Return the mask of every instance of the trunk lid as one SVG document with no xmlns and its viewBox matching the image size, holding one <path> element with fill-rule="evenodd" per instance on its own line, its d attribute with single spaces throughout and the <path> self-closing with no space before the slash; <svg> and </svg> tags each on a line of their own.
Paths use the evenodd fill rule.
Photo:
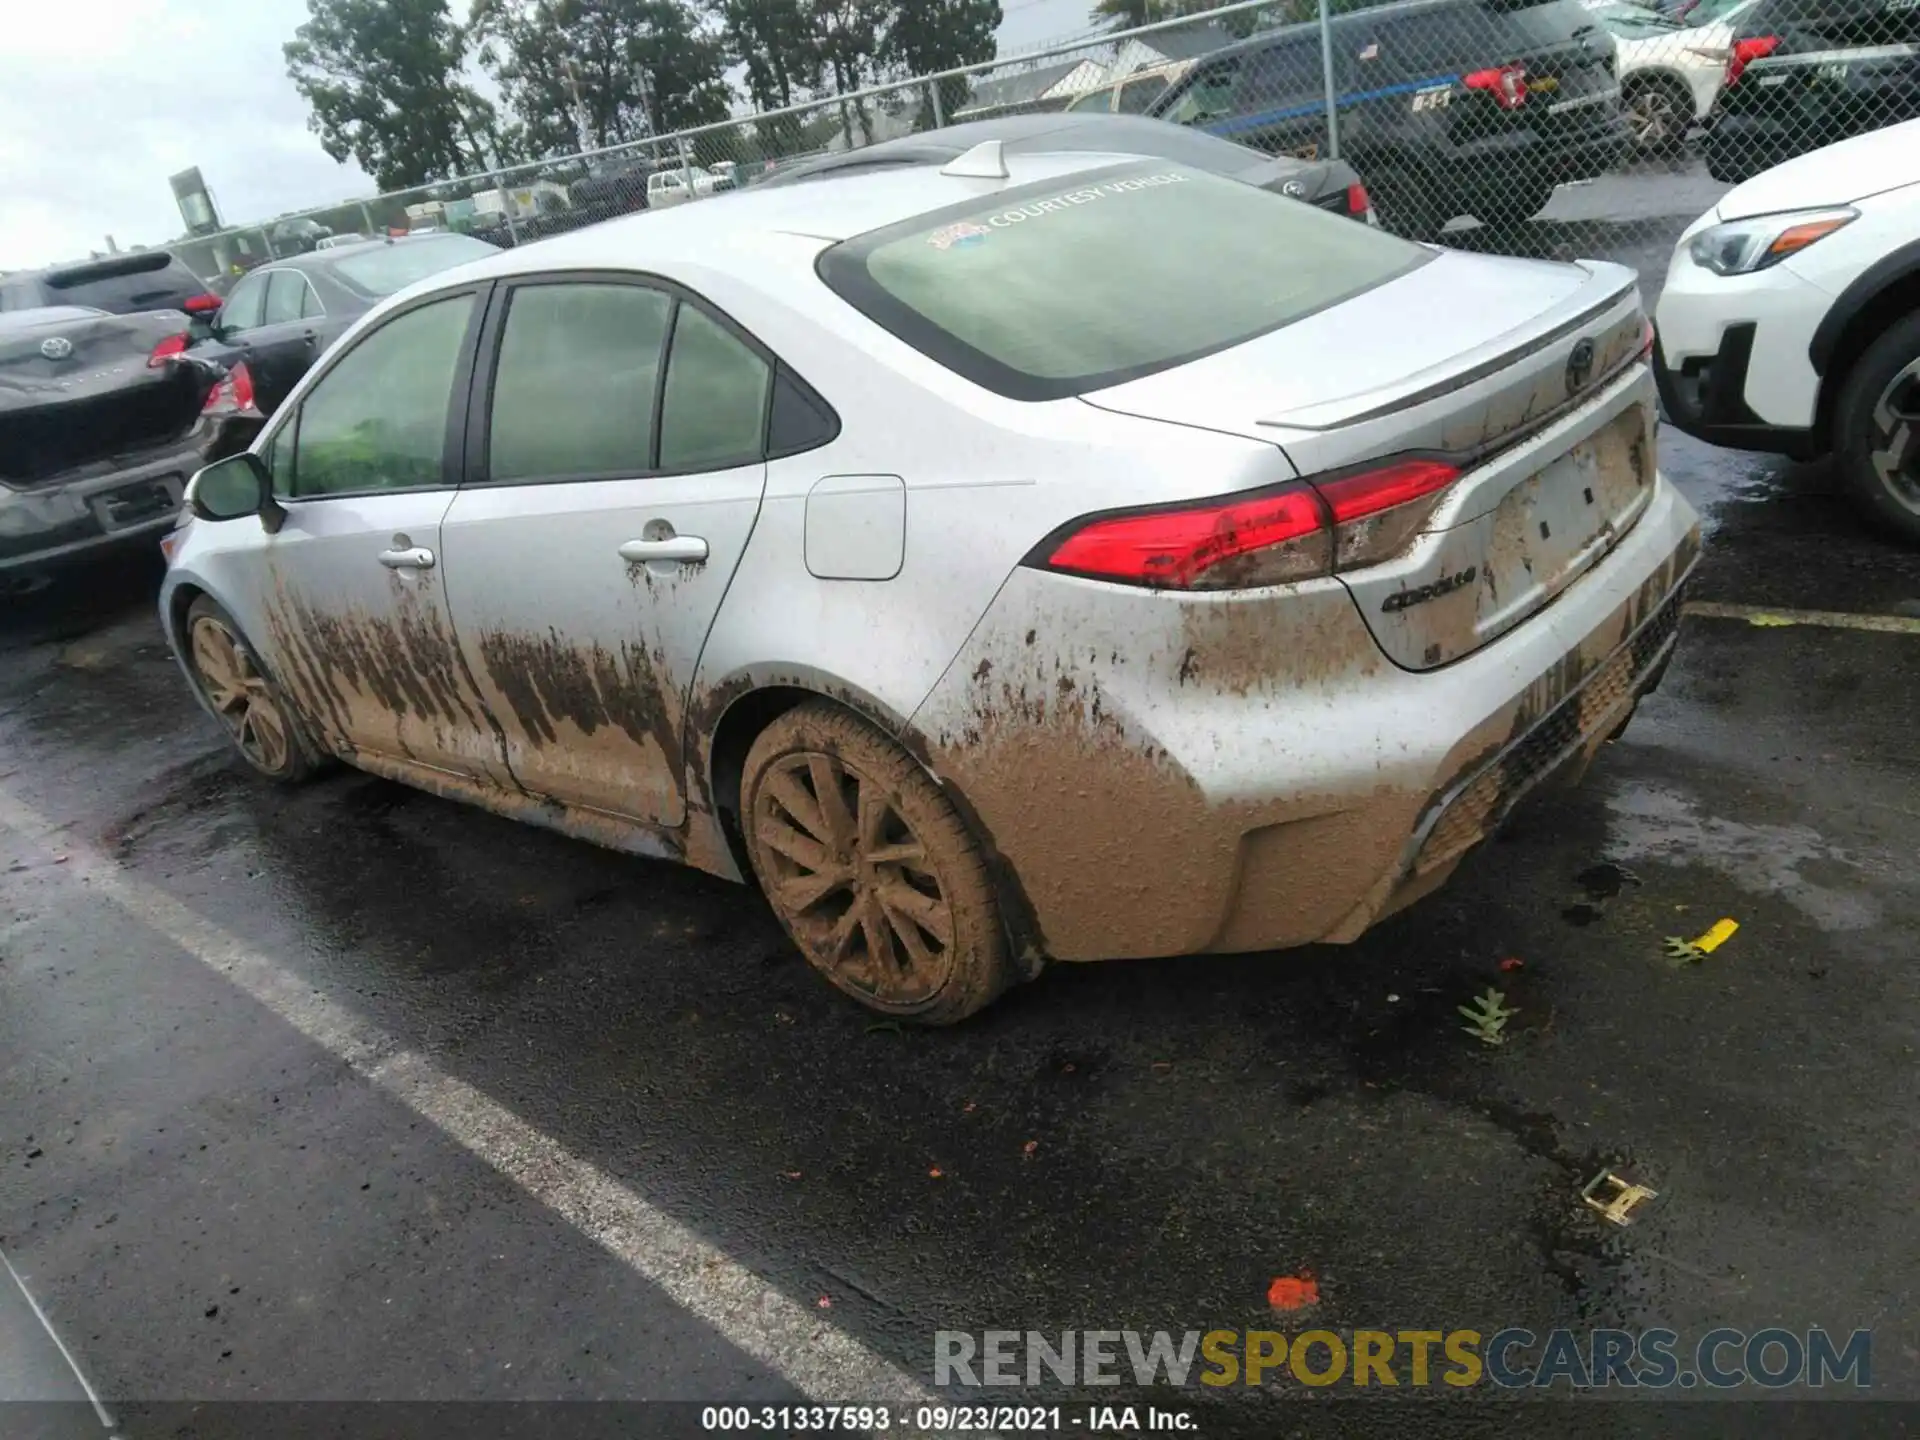
<svg viewBox="0 0 1920 1440">
<path fill-rule="evenodd" d="M 1349 474 L 1392 456 L 1444 455 L 1462 470 L 1399 557 L 1341 575 L 1386 655 L 1408 669 L 1430 669 L 1470 654 L 1547 605 L 1604 555 L 1636 521 L 1652 493 L 1656 408 L 1650 371 L 1638 362 L 1647 332 L 1633 273 L 1613 264 L 1561 265 L 1441 252 L 1435 261 L 1351 301 L 1203 360 L 1083 397 L 1114 411 L 1264 439 L 1281 446 L 1302 476 Z"/>
<path fill-rule="evenodd" d="M 74 309 L 50 309 L 0 316 L 0 482 L 19 489 L 52 484 L 78 470 L 182 439 L 196 422 L 208 387 L 205 373 L 192 361 L 173 360 L 152 368 L 147 360 L 161 340 L 188 333 L 188 316 L 174 312 L 110 315 Z"/>
</svg>

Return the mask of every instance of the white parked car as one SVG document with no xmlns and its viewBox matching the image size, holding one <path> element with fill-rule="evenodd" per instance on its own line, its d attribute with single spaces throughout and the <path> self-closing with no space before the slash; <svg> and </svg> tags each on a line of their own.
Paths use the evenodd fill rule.
<svg viewBox="0 0 1920 1440">
<path fill-rule="evenodd" d="M 370 313 L 315 365 L 246 453 L 199 472 L 161 594 L 162 621 L 193 689 L 257 772 L 293 781 L 328 757 L 599 843 L 756 881 L 799 950 L 831 982 L 875 1009 L 933 1023 L 958 1020 L 1049 961 L 1255 950 L 1354 937 L 1435 888 L 1539 784 L 1577 777 L 1661 675 L 1698 545 L 1697 517 L 1657 469 L 1650 333 L 1630 270 L 1434 250 L 1179 162 L 1091 152 L 1009 154 L 992 141 L 951 160 L 746 191 L 729 204 L 612 220 L 437 275 Z"/>
<path fill-rule="evenodd" d="M 1657 368 L 1667 415 L 1678 427 L 1715 444 L 1809 458 L 1830 453 L 1846 485 L 1871 514 L 1908 539 L 1920 542 L 1920 276 L 1920 119 L 1868 133 L 1789 160 L 1736 187 L 1685 231 L 1674 251 L 1657 311 Z"/>
<path fill-rule="evenodd" d="M 699 165 L 652 171 L 647 180 L 647 199 L 649 208 L 658 209 L 680 205 L 691 199 L 703 198 L 718 192 L 736 188 L 730 176 L 716 174 Z"/>
<path fill-rule="evenodd" d="M 1705 121 L 1724 82 L 1734 22 L 1758 0 L 1701 0 L 1681 21 L 1629 0 L 1584 0 L 1585 7 L 1614 36 L 1623 107 L 1629 116 L 1636 148 L 1650 153 L 1669 149 L 1683 141 L 1692 125 Z"/>
</svg>

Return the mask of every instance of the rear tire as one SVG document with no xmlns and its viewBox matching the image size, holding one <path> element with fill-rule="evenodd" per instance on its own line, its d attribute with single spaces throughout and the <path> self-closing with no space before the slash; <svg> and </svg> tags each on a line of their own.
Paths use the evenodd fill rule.
<svg viewBox="0 0 1920 1440">
<path fill-rule="evenodd" d="M 944 792 L 901 747 L 847 711 L 826 702 L 810 702 L 781 714 L 757 737 L 746 758 L 741 783 L 741 823 L 754 872 L 774 912 L 808 962 L 834 986 L 874 1011 L 926 1025 L 948 1025 L 972 1015 L 996 998 L 1014 979 L 1001 912 L 982 851 Z"/>
<path fill-rule="evenodd" d="M 1692 93 L 1683 82 L 1666 73 L 1630 78 L 1623 86 L 1622 103 L 1631 123 L 1635 150 L 1642 155 L 1666 154 L 1680 146 L 1692 125 L 1695 111 Z"/>
<path fill-rule="evenodd" d="M 1920 545 L 1920 311 L 1899 320 L 1868 347 L 1847 373 L 1834 413 L 1833 450 L 1842 481 L 1865 511 L 1909 543 Z"/>
<path fill-rule="evenodd" d="M 187 612 L 184 647 L 197 688 L 227 732 L 229 741 L 249 768 L 266 779 L 283 784 L 298 784 L 318 770 L 323 758 L 311 742 L 295 709 L 266 669 L 232 617 L 210 597 L 200 596 L 193 601 Z"/>
</svg>

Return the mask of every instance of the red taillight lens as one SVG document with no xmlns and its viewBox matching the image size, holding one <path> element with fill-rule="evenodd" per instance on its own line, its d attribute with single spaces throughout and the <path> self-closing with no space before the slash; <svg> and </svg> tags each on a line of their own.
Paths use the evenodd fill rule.
<svg viewBox="0 0 1920 1440">
<path fill-rule="evenodd" d="M 190 315 L 198 315 L 210 313 L 221 308 L 223 302 L 211 293 L 189 297 L 183 304 L 184 311 Z"/>
<path fill-rule="evenodd" d="M 1645 360 L 1651 355 L 1655 345 L 1656 333 L 1654 325 L 1651 319 L 1643 319 L 1643 328 L 1642 343 L 1636 359 Z"/>
<path fill-rule="evenodd" d="M 1353 217 L 1363 217 L 1371 210 L 1371 199 L 1364 184 L 1356 182 L 1347 188 L 1347 213 Z"/>
<path fill-rule="evenodd" d="M 1214 589 L 1279 583 L 1328 573 L 1330 562 L 1330 539 L 1322 503 L 1312 487 L 1297 483 L 1260 496 L 1231 502 L 1097 519 L 1072 533 L 1045 558 L 1048 568 L 1125 583 L 1176 589 Z"/>
<path fill-rule="evenodd" d="M 1243 499 L 1097 518 L 1073 531 L 1038 559 L 1046 568 L 1123 583 L 1184 590 L 1246 588 L 1316 578 L 1391 558 L 1406 546 L 1460 472 L 1442 460 L 1408 459 L 1367 472 L 1290 485 Z"/>
<path fill-rule="evenodd" d="M 1469 90 L 1481 90 L 1490 93 L 1502 109 L 1518 109 L 1527 100 L 1526 66 L 1516 63 L 1472 72 L 1463 77 L 1463 83 Z"/>
<path fill-rule="evenodd" d="M 161 368 L 170 361 L 184 354 L 188 347 L 188 337 L 184 335 L 174 335 L 162 339 L 152 350 L 147 363 L 148 368 Z"/>
<path fill-rule="evenodd" d="M 1733 45 L 1728 58 L 1724 84 L 1730 86 L 1736 83 L 1750 63 L 1773 54 L 1782 41 L 1779 36 L 1765 36 L 1739 40 Z"/>
<path fill-rule="evenodd" d="M 254 387 L 249 370 L 244 362 L 240 362 L 210 390 L 203 405 L 203 416 L 223 416 L 251 412 L 257 413 Z"/>
<path fill-rule="evenodd" d="M 1457 467 L 1440 460 L 1408 459 L 1376 470 L 1319 482 L 1318 488 L 1332 511 L 1334 523 L 1334 569 L 1344 571 L 1384 561 L 1404 550 L 1459 474 Z"/>
</svg>

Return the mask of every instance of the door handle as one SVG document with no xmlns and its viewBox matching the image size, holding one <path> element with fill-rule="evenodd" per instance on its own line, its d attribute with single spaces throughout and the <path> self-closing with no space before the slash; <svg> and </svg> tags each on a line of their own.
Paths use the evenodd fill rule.
<svg viewBox="0 0 1920 1440">
<path fill-rule="evenodd" d="M 390 549 L 380 552 L 378 559 L 383 566 L 392 570 L 413 569 L 431 569 L 435 564 L 435 556 L 431 550 L 422 546 L 402 549 Z"/>
<path fill-rule="evenodd" d="M 675 535 L 659 539 L 627 541 L 618 547 L 618 553 L 623 560 L 639 563 L 662 562 L 677 562 L 688 563 L 705 561 L 709 555 L 709 546 L 703 537 Z"/>
<path fill-rule="evenodd" d="M 311 348 L 317 344 L 317 335 L 315 331 L 311 330 L 307 330 L 303 334 L 304 343 Z"/>
</svg>

